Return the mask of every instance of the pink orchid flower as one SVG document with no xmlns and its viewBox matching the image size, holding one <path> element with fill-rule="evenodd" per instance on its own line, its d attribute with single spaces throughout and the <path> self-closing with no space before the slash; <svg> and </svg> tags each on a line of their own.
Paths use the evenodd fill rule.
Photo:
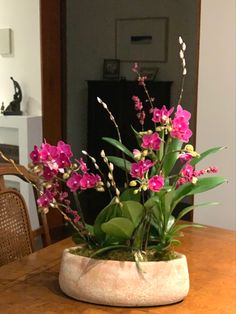
<svg viewBox="0 0 236 314">
<path fill-rule="evenodd" d="M 158 133 L 156 132 L 154 133 L 149 135 L 149 134 L 143 136 L 142 142 L 141 146 L 144 148 L 156 150 L 159 150 L 160 148 L 161 140 Z"/>
<path fill-rule="evenodd" d="M 152 121 L 156 123 L 166 124 L 169 118 L 174 110 L 174 107 L 173 107 L 169 110 L 167 110 L 166 106 L 163 106 L 161 109 L 155 108 L 150 111 L 154 114 L 153 115 Z"/>
<path fill-rule="evenodd" d="M 164 184 L 164 177 L 156 175 L 154 176 L 150 179 L 149 179 L 148 183 L 148 187 L 151 191 L 156 192 L 158 192 L 163 188 Z"/>
</svg>

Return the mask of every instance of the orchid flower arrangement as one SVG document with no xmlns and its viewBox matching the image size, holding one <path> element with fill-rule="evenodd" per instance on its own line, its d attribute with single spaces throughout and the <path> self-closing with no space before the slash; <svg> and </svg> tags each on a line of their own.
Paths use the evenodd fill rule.
<svg viewBox="0 0 236 314">
<path fill-rule="evenodd" d="M 157 259 L 162 260 L 174 257 L 174 246 L 178 244 L 182 229 L 191 226 L 200 227 L 196 224 L 186 223 L 179 224 L 180 219 L 195 208 L 217 203 L 209 203 L 188 206 L 180 211 L 176 218 L 172 212 L 184 197 L 207 191 L 221 184 L 226 180 L 214 174 L 219 170 L 213 166 L 197 170 L 196 165 L 205 157 L 220 150 L 221 147 L 212 148 L 200 154 L 195 151 L 193 146 L 188 143 L 192 135 L 189 125 L 191 114 L 181 106 L 184 81 L 187 72 L 185 58 L 186 45 L 180 36 L 180 56 L 183 72 L 180 96 L 176 108 L 156 107 L 155 100 L 149 94 L 146 84 L 146 78 L 141 76 L 139 72 L 139 67 L 136 62 L 132 69 L 137 77 L 138 84 L 142 85 L 146 93 L 147 100 L 141 100 L 136 94 L 132 98 L 140 125 L 140 130 L 132 130 L 133 134 L 137 140 L 137 146 L 131 150 L 123 145 L 118 125 L 109 108 L 99 97 L 98 101 L 108 114 L 117 131 L 117 139 L 107 138 L 102 138 L 121 151 L 121 156 L 107 156 L 105 151 L 101 151 L 101 161 L 107 165 L 107 173 L 103 173 L 97 161 L 86 151 L 82 151 L 87 160 L 74 158 L 70 146 L 60 140 L 55 147 L 45 142 L 39 147 L 35 146 L 30 156 L 32 161 L 31 169 L 40 179 L 38 204 L 40 209 L 46 212 L 51 208 L 56 208 L 73 227 L 76 231 L 76 240 L 85 243 L 93 256 L 105 254 L 109 251 L 120 250 L 128 252 L 132 255 L 134 260 Z M 93 225 L 88 225 L 84 219 L 83 214 L 79 201 L 79 195 L 89 189 L 95 189 L 100 192 L 108 191 L 111 198 L 110 203 L 100 211 Z M 115 166 L 124 170 L 126 174 L 126 182 L 122 188 L 116 184 L 114 173 Z M 76 198 L 76 208 L 72 208 L 68 195 L 63 189 L 63 183 Z M 145 122 L 148 117 L 153 121 L 153 129 L 145 130 Z M 89 169 L 87 163 L 88 159 L 93 166 L 93 170 Z"/>
</svg>

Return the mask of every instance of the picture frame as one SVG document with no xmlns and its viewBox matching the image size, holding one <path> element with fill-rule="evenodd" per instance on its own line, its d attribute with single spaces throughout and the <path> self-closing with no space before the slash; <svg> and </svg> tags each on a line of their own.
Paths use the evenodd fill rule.
<svg viewBox="0 0 236 314">
<path fill-rule="evenodd" d="M 145 76 L 146 78 L 146 80 L 153 81 L 154 81 L 159 70 L 159 68 L 157 67 L 141 67 L 140 70 L 140 74 L 141 76 Z"/>
<path fill-rule="evenodd" d="M 115 20 L 115 57 L 123 62 L 167 62 L 168 58 L 168 26 L 169 22 L 167 17 L 145 17 L 141 18 L 125 18 Z"/>
<path fill-rule="evenodd" d="M 118 59 L 104 59 L 103 68 L 103 79 L 119 79 L 120 73 L 120 60 Z"/>
</svg>

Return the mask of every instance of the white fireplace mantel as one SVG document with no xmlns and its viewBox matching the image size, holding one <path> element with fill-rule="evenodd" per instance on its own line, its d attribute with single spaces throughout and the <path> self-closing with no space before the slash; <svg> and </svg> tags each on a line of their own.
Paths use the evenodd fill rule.
<svg viewBox="0 0 236 314">
<path fill-rule="evenodd" d="M 27 115 L 17 116 L 8 116 L 0 115 L 0 143 L 4 144 L 19 145 L 19 163 L 26 166 L 29 162 L 29 154 L 33 149 L 34 145 L 41 145 L 42 141 L 42 116 L 31 116 Z M 18 181 L 19 188 L 25 199 L 29 209 L 29 214 L 32 227 L 34 229 L 38 227 L 38 218 L 34 200 L 33 192 L 31 186 L 27 183 L 26 183 L 9 176 L 8 178 L 9 182 L 13 181 L 17 183 Z"/>
</svg>

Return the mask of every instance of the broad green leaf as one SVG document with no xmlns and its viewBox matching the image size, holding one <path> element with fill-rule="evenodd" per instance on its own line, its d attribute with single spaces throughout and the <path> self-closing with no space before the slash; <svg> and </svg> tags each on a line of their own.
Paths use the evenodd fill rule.
<svg viewBox="0 0 236 314">
<path fill-rule="evenodd" d="M 162 169 L 165 176 L 166 177 L 167 177 L 173 168 L 176 162 L 179 152 L 178 152 L 181 148 L 183 144 L 182 142 L 177 139 L 172 139 L 172 140 L 168 145 L 168 147 L 166 155 L 164 160 Z"/>
<path fill-rule="evenodd" d="M 109 143 L 123 152 L 128 156 L 132 158 L 133 160 L 133 155 L 131 151 L 124 146 L 123 144 L 116 140 L 112 138 L 104 137 L 102 139 L 107 142 Z"/>
<path fill-rule="evenodd" d="M 115 203 L 115 199 L 113 197 L 113 199 L 97 216 L 94 225 L 94 233 L 96 238 L 100 241 L 105 241 L 106 235 L 101 228 L 102 223 L 109 221 L 110 219 L 114 217 L 121 216 L 121 212 L 120 207 L 119 205 Z"/>
<path fill-rule="evenodd" d="M 88 230 L 90 234 L 94 235 L 94 226 L 86 223 L 85 225 L 87 230 Z"/>
<path fill-rule="evenodd" d="M 123 193 L 121 194 L 120 199 L 121 203 L 123 201 L 127 201 L 129 200 L 139 202 L 140 200 L 141 195 L 140 193 L 136 193 L 136 195 L 134 192 L 135 188 L 127 188 L 129 189 L 125 189 Z"/>
<path fill-rule="evenodd" d="M 113 156 L 107 156 L 108 160 L 116 166 L 122 169 L 122 170 L 130 172 L 131 166 L 131 162 L 129 162 L 129 161 L 119 157 Z"/>
<path fill-rule="evenodd" d="M 199 207 L 213 205 L 217 205 L 220 203 L 216 202 L 207 202 L 205 203 L 204 203 L 196 205 L 192 205 L 187 207 L 182 210 L 181 210 L 176 219 L 176 222 L 183 218 L 185 215 L 194 209 Z"/>
<path fill-rule="evenodd" d="M 134 226 L 132 222 L 127 218 L 123 217 L 117 217 L 113 218 L 107 222 L 103 223 L 101 226 L 102 231 L 104 232 L 110 236 L 115 237 L 119 239 L 123 239 L 126 240 L 130 239 L 134 230 Z"/>
<path fill-rule="evenodd" d="M 164 194 L 162 198 L 163 200 L 163 206 L 164 206 L 166 211 L 170 212 L 170 208 L 173 198 L 175 190 L 172 190 L 168 191 Z"/>
<path fill-rule="evenodd" d="M 204 192 L 214 188 L 223 183 L 227 181 L 223 178 L 219 176 L 213 176 L 211 177 L 199 178 L 196 184 L 188 183 L 185 184 L 179 187 L 175 192 L 173 197 L 173 201 L 171 207 L 172 211 L 181 199 L 188 195 L 192 195 Z"/>
<path fill-rule="evenodd" d="M 153 196 L 148 199 L 144 204 L 145 208 L 149 209 L 156 205 L 156 204 L 160 204 L 160 198 L 162 195 L 161 191 L 160 193 L 157 193 Z"/>
<path fill-rule="evenodd" d="M 136 227 L 137 227 L 140 222 L 141 218 L 142 218 L 144 213 L 144 209 L 143 205 L 138 202 L 134 201 L 126 201 L 121 203 L 123 204 L 123 205 L 121 209 L 122 212 L 122 216 L 127 218 L 131 220 L 135 228 Z"/>
<path fill-rule="evenodd" d="M 191 160 L 190 164 L 193 166 L 197 164 L 198 163 L 209 155 L 217 152 L 224 149 L 226 147 L 215 147 L 213 148 L 212 148 L 208 150 L 204 151 L 206 152 L 201 153 L 200 157 L 196 157 Z"/>
</svg>

